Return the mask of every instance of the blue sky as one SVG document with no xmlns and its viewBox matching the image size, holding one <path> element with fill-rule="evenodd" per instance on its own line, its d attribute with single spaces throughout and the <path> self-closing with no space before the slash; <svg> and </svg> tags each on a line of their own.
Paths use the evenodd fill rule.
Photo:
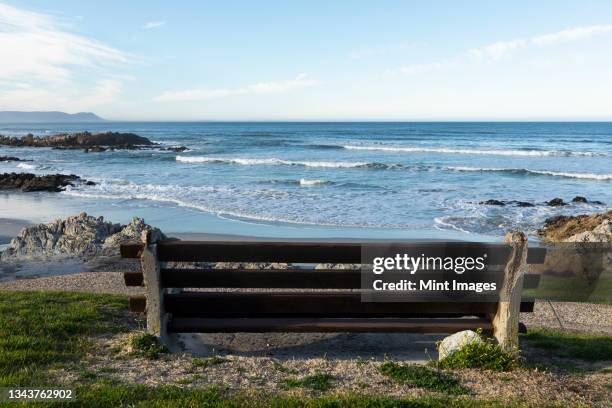
<svg viewBox="0 0 612 408">
<path fill-rule="evenodd" d="M 187 1 L 112 1 L 96 2 L 72 1 L 0 0 L 0 110 L 34 110 L 93 111 L 108 119 L 129 120 L 537 120 L 612 119 L 612 1 L 515 1 L 511 2 L 471 1 L 318 1 L 298 2 L 233 1 L 221 2 Z"/>
</svg>

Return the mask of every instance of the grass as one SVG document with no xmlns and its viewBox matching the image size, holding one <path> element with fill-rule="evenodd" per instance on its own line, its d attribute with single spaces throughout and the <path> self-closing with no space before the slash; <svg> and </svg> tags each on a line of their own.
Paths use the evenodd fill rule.
<svg viewBox="0 0 612 408">
<path fill-rule="evenodd" d="M 426 366 L 418 365 L 414 365 L 398 364 L 394 362 L 385 362 L 379 367 L 379 371 L 384 375 L 389 377 L 398 382 L 408 384 L 412 386 L 422 388 L 433 391 L 455 395 L 468 394 L 469 390 L 461 385 L 459 381 L 454 376 Z"/>
<path fill-rule="evenodd" d="M 327 391 L 332 387 L 332 383 L 334 379 L 332 375 L 325 373 L 317 373 L 301 378 L 303 379 L 297 379 L 293 378 L 284 380 L 282 384 L 288 388 L 306 388 L 318 391 Z"/>
<path fill-rule="evenodd" d="M 497 344 L 484 337 L 482 342 L 475 342 L 467 344 L 449 356 L 439 361 L 433 361 L 430 363 L 439 368 L 448 369 L 482 368 L 481 369 L 497 371 L 507 371 L 519 365 L 518 360 L 514 353 L 505 351 Z"/>
<path fill-rule="evenodd" d="M 132 350 L 130 354 L 144 357 L 153 360 L 159 358 L 161 354 L 164 354 L 169 352 L 168 348 L 160 343 L 158 338 L 156 336 L 146 333 L 137 333 L 130 336 L 128 343 Z"/>
<path fill-rule="evenodd" d="M 327 395 L 314 397 L 302 396 L 277 396 L 263 393 L 255 394 L 239 394 L 229 397 L 217 388 L 203 388 L 187 389 L 176 386 L 161 386 L 155 387 L 123 385 L 102 381 L 85 388 L 76 389 L 77 400 L 73 402 L 32 403 L 33 406 L 78 408 L 79 407 L 95 408 L 118 406 L 140 408 L 206 407 L 225 408 L 262 408 L 266 407 L 279 408 L 414 408 L 497 408 L 507 407 L 513 408 L 534 406 L 508 401 L 491 401 L 433 396 L 418 398 L 397 398 L 378 395 L 372 396 L 351 393 L 343 395 Z"/>
<path fill-rule="evenodd" d="M 594 284 L 589 284 L 586 279 L 574 276 L 570 277 L 547 275 L 541 275 L 539 287 L 535 289 L 524 289 L 524 296 L 557 301 L 570 301 L 608 304 L 612 304 L 612 276 L 601 276 Z"/>
<path fill-rule="evenodd" d="M 124 311 L 127 307 L 127 298 L 122 296 L 106 295 L 97 295 L 62 292 L 18 292 L 0 291 L 0 386 L 24 386 L 32 384 L 40 385 L 45 383 L 44 368 L 52 365 L 61 367 L 65 363 L 77 360 L 93 347 L 87 336 L 128 331 Z"/>
<path fill-rule="evenodd" d="M 610 360 L 612 360 L 612 336 L 582 333 L 568 333 L 547 329 L 532 329 L 522 336 L 532 347 L 549 350 L 557 357 L 576 359 L 592 362 Z"/>
<path fill-rule="evenodd" d="M 194 358 L 192 362 L 194 366 L 204 368 L 211 366 L 216 365 L 222 364 L 230 360 L 221 357 L 215 356 L 204 359 L 198 358 Z"/>
</svg>

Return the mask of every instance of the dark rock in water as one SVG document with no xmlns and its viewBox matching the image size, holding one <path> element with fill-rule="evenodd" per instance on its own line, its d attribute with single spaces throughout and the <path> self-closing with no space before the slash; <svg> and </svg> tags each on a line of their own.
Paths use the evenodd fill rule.
<svg viewBox="0 0 612 408">
<path fill-rule="evenodd" d="M 53 174 L 51 175 L 37 175 L 29 173 L 5 173 L 0 175 L 0 190 L 19 190 L 25 192 L 43 191 L 54 192 L 63 191 L 66 186 L 74 186 L 73 182 L 83 181 L 78 176 L 74 175 Z"/>
<path fill-rule="evenodd" d="M 94 152 L 105 152 L 107 149 L 103 147 L 99 146 L 94 146 L 90 148 L 86 148 L 84 151 L 85 153 Z"/>
<path fill-rule="evenodd" d="M 604 205 L 604 202 L 596 200 L 589 200 L 586 198 L 582 196 L 577 196 L 572 199 L 573 204 L 574 203 L 588 203 L 598 205 Z"/>
<path fill-rule="evenodd" d="M 568 204 L 564 202 L 563 199 L 559 198 L 555 198 L 545 203 L 548 205 L 551 206 L 564 206 Z"/>
<path fill-rule="evenodd" d="M 79 133 L 73 133 L 59 134 L 52 136 L 39 137 L 29 134 L 21 138 L 0 135 L 0 145 L 5 145 L 19 147 L 49 147 L 57 149 L 90 149 L 100 149 L 104 146 L 125 149 L 138 149 L 142 147 L 148 147 L 157 145 L 147 138 L 131 133 L 108 132 L 93 134 L 89 132 L 83 132 Z M 95 151 L 104 151 L 102 150 L 92 150 Z"/>
<path fill-rule="evenodd" d="M 171 147 L 160 149 L 162 150 L 176 152 L 183 152 L 187 150 L 189 150 L 190 149 L 184 146 L 174 146 L 176 147 Z"/>
<path fill-rule="evenodd" d="M 26 161 L 19 158 L 10 156 L 0 156 L 0 162 L 11 161 Z"/>
<path fill-rule="evenodd" d="M 507 203 L 513 204 L 519 207 L 534 207 L 535 205 L 531 203 L 527 202 L 513 200 Z"/>
<path fill-rule="evenodd" d="M 479 202 L 479 204 L 489 205 L 500 206 L 505 206 L 505 203 L 502 201 L 497 200 L 493 199 L 489 199 L 491 200 L 483 201 Z"/>
</svg>

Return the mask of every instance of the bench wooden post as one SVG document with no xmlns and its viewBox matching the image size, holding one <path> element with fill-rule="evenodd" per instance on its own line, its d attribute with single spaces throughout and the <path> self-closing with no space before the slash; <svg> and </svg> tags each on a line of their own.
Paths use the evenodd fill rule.
<svg viewBox="0 0 612 408">
<path fill-rule="evenodd" d="M 518 350 L 518 342 L 519 320 L 521 300 L 521 295 L 527 258 L 527 239 L 524 233 L 517 231 L 506 233 L 505 242 L 512 246 L 512 252 L 505 267 L 503 283 L 499 293 L 500 299 L 497 307 L 497 311 L 492 320 L 493 330 L 493 334 L 502 348 L 507 351 Z"/>
<path fill-rule="evenodd" d="M 161 286 L 160 266 L 157 256 L 157 247 L 155 237 L 145 231 L 141 237 L 144 245 L 141 257 L 141 264 L 146 296 L 146 308 L 147 332 L 159 337 L 162 342 L 165 342 L 167 335 L 164 303 L 164 290 Z"/>
</svg>

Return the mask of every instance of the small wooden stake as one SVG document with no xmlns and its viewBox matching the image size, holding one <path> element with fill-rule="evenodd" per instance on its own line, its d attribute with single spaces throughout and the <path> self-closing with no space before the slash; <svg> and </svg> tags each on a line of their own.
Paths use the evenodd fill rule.
<svg viewBox="0 0 612 408">
<path fill-rule="evenodd" d="M 492 320 L 493 328 L 493 334 L 502 348 L 508 351 L 518 350 L 519 343 L 518 342 L 519 320 L 522 289 L 527 257 L 527 239 L 524 233 L 517 231 L 506 233 L 505 242 L 511 245 L 513 249 L 505 268 L 504 275 L 504 280 L 499 294 L 500 298 L 496 313 Z"/>
</svg>

